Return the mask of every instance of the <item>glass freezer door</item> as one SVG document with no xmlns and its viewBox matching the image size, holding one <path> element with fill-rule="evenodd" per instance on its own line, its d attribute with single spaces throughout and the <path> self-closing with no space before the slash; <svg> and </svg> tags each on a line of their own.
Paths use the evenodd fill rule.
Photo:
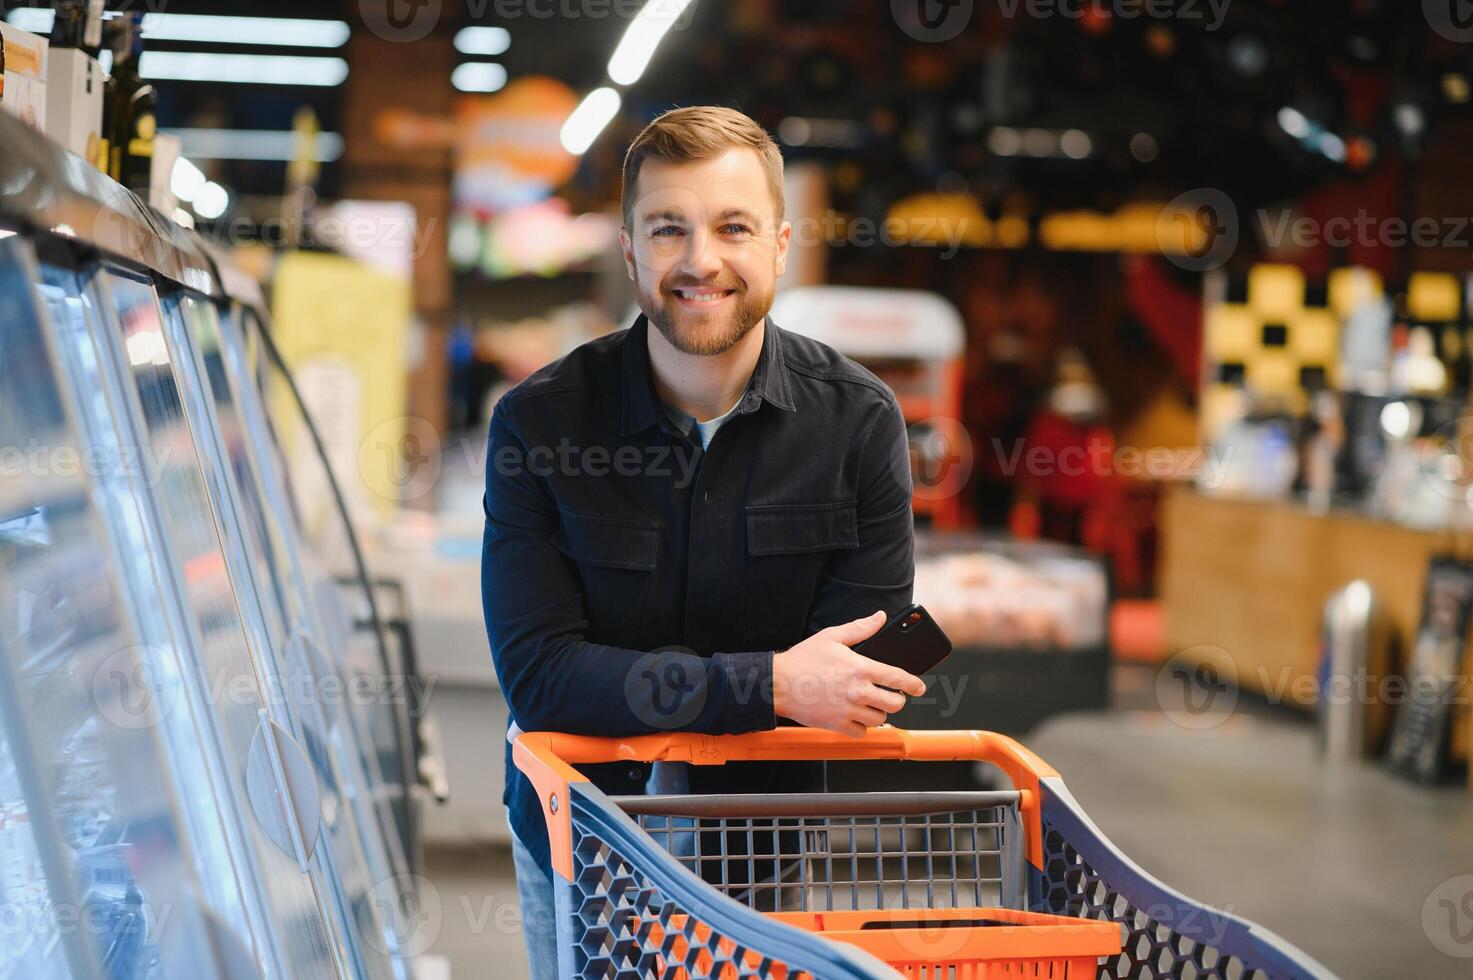
<svg viewBox="0 0 1473 980">
<path fill-rule="evenodd" d="M 103 365 L 117 367 L 102 383 L 117 390 L 128 439 L 139 447 L 150 486 L 146 524 L 158 535 L 150 548 L 169 559 L 163 573 L 179 604 L 183 629 L 189 637 L 194 675 L 188 690 L 222 759 L 219 801 L 238 820 L 250 854 L 250 864 L 267 905 L 275 939 L 284 947 L 283 961 L 290 976 L 322 978 L 357 974 L 353 956 L 335 923 L 334 872 L 318 843 L 319 808 L 310 774 L 301 782 L 291 776 L 311 769 L 299 744 L 272 716 L 270 692 L 277 679 L 263 670 L 268 658 L 253 655 L 252 647 L 265 644 L 251 619 L 242 615 L 237 591 L 246 588 L 231 566 L 239 548 L 223 539 L 206 485 L 207 476 L 187 420 L 155 290 L 146 280 L 109 267 L 97 276 L 107 317 L 95 339 L 106 352 Z M 289 795 L 280 791 L 283 778 L 293 787 Z"/>
<path fill-rule="evenodd" d="M 399 892 L 410 884 L 391 860 L 389 848 L 398 844 L 389 824 L 393 815 L 373 807 L 373 788 L 384 784 L 365 734 L 357 730 L 349 702 L 383 689 L 384 673 L 373 665 L 346 678 L 328 655 L 322 638 L 331 637 L 297 560 L 297 550 L 279 510 L 285 494 L 268 495 L 246 433 L 240 405 L 225 375 L 220 324 L 214 305 L 194 295 L 182 294 L 165 301 L 165 334 L 174 355 L 175 372 L 198 444 L 218 447 L 201 458 L 207 468 L 219 470 L 209 482 L 216 487 L 217 507 L 229 538 L 241 541 L 242 580 L 251 579 L 270 650 L 277 659 L 273 670 L 288 681 L 281 700 L 311 758 L 322 793 L 325 837 L 337 873 L 334 882 L 342 919 L 361 971 L 371 978 L 406 977 L 409 969 L 398 954 L 387 911 L 398 907 Z"/>
<path fill-rule="evenodd" d="M 68 340 L 86 342 L 82 292 L 44 282 L 26 240 L 15 237 L 0 241 L 0 575 L 0 979 L 152 980 L 165 977 L 281 976 L 273 951 L 249 911 L 240 852 L 233 848 L 219 812 L 187 798 L 211 769 L 181 691 L 189 651 L 160 624 L 152 577 L 137 575 L 135 466 L 128 442 L 94 438 L 85 410 L 100 393 L 76 389 L 59 356 Z"/>
<path fill-rule="evenodd" d="M 353 558 L 352 530 L 334 496 L 328 463 L 309 434 L 307 421 L 279 364 L 262 354 L 260 334 L 265 328 L 250 311 L 239 311 L 221 321 L 227 367 L 237 391 L 252 393 L 240 399 L 254 444 L 266 470 L 278 472 L 290 526 L 305 546 L 301 554 L 303 567 L 328 637 L 327 650 L 346 677 L 395 678 L 404 684 L 416 682 L 395 643 L 380 647 L 381 636 L 371 629 L 355 628 L 346 606 L 367 607 L 369 587 Z M 350 704 L 359 732 L 369 736 L 359 742 L 365 769 L 374 780 L 374 800 L 380 811 L 390 813 L 401 843 L 390 852 L 407 856 L 416 844 L 410 789 L 416 778 L 412 727 L 420 721 L 419 703 L 403 685 L 388 697 Z"/>
</svg>

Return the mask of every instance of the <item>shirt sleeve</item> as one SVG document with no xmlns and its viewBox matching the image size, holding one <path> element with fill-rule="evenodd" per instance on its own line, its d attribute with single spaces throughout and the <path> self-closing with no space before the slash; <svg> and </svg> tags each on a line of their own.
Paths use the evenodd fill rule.
<svg viewBox="0 0 1473 980">
<path fill-rule="evenodd" d="M 773 728 L 776 722 L 771 697 L 772 651 L 716 653 L 709 657 L 677 650 L 641 651 L 593 642 L 584 636 L 588 626 L 578 566 L 552 543 L 559 521 L 556 503 L 544 480 L 527 466 L 528 451 L 503 398 L 493 411 L 488 446 L 482 567 L 483 612 L 497 676 L 515 724 L 525 731 L 555 731 L 611 737 L 673 731 L 734 734 Z"/>
<path fill-rule="evenodd" d="M 809 614 L 808 633 L 866 616 L 882 609 L 891 616 L 913 602 L 914 564 L 914 521 L 912 509 L 912 481 L 905 423 L 899 405 L 888 397 L 861 439 L 857 509 L 859 548 L 832 553 Z"/>
</svg>

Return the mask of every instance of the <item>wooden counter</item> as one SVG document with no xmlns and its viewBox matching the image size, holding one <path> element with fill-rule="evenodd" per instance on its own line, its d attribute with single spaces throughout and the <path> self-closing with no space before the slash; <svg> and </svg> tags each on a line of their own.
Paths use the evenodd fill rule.
<svg viewBox="0 0 1473 980">
<path fill-rule="evenodd" d="M 1313 709 L 1313 689 L 1304 678 L 1313 678 L 1318 661 L 1323 603 L 1333 592 L 1358 577 L 1370 583 L 1399 636 L 1402 658 L 1408 654 L 1420 617 L 1425 574 L 1429 558 L 1450 548 L 1453 539 L 1448 534 L 1421 531 L 1343 511 L 1317 513 L 1297 503 L 1207 497 L 1188 487 L 1177 486 L 1165 495 L 1162 513 L 1160 581 L 1169 654 L 1201 645 L 1223 648 L 1234 661 L 1242 687 L 1268 694 L 1282 690 L 1285 702 Z M 1453 755 L 1464 759 L 1468 748 L 1468 709 L 1465 705 L 1453 726 Z M 1464 671 L 1473 670 L 1472 656 Z"/>
</svg>

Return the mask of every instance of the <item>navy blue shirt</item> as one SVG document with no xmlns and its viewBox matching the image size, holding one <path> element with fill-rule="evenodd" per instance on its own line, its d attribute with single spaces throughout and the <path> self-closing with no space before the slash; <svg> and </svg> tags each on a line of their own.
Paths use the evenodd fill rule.
<svg viewBox="0 0 1473 980">
<path fill-rule="evenodd" d="M 705 450 L 669 423 L 652 386 L 644 315 L 629 328 L 591 341 L 525 379 L 499 400 L 491 416 L 488 450 L 482 576 L 484 614 L 497 675 L 513 719 L 523 730 L 618 736 L 674 731 L 728 734 L 775 728 L 771 689 L 773 654 L 820 630 L 883 610 L 892 614 L 911 602 L 914 566 L 910 463 L 903 419 L 893 392 L 873 374 L 819 342 L 765 322 L 761 352 L 747 391 Z M 691 769 L 691 792 L 774 792 L 814 789 L 817 767 L 798 763 L 745 763 Z M 515 767 L 506 746 L 506 793 L 513 831 L 544 867 L 550 866 L 545 824 L 534 788 Z M 581 767 L 596 786 L 611 794 L 642 794 L 651 766 L 620 763 Z"/>
</svg>

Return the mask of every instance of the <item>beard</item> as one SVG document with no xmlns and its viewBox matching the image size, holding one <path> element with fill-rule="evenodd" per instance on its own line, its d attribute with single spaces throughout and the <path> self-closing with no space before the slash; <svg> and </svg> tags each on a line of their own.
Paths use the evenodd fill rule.
<svg viewBox="0 0 1473 980">
<path fill-rule="evenodd" d="M 684 281 L 657 284 L 655 291 L 649 291 L 636 272 L 635 284 L 639 305 L 646 316 L 673 348 L 687 355 L 710 356 L 722 354 L 736 345 L 767 315 L 773 303 L 775 289 L 771 288 L 762 293 L 752 293 L 742 281 L 699 283 Z M 675 288 L 701 287 L 734 290 L 730 310 L 703 312 L 682 309 L 674 293 Z"/>
</svg>

